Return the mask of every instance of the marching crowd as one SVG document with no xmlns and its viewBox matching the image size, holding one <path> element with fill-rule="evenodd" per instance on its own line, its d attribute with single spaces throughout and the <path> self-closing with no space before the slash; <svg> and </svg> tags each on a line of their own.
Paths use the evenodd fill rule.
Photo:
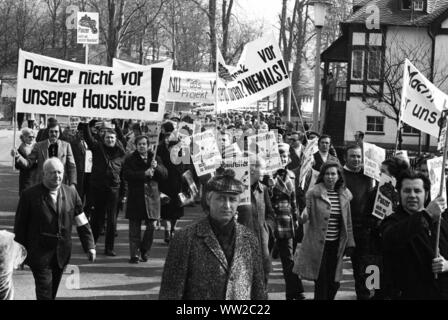
<svg viewBox="0 0 448 320">
<path fill-rule="evenodd" d="M 235 143 L 250 160 L 250 205 L 239 205 L 244 186 L 231 169 L 218 168 L 214 175 L 197 176 L 193 164 L 174 160 L 186 150 L 177 148 L 183 139 L 179 122 L 194 123 L 191 115 L 176 117 L 165 116 L 157 144 L 150 140 L 144 123 L 116 120 L 79 123 L 76 132 L 64 131 L 55 119 L 49 119 L 47 128 L 35 132 L 27 127 L 22 130 L 20 147 L 12 152 L 16 166 L 20 170 L 19 183 L 20 198 L 14 225 L 15 240 L 27 250 L 26 262 L 35 277 L 37 299 L 55 299 L 64 268 L 70 260 L 72 222 L 76 227 L 89 261 L 95 261 L 99 237 L 105 236 L 104 255 L 115 256 L 114 246 L 118 213 L 123 209 L 129 222 L 129 263 L 134 264 L 148 261 L 155 232 L 161 220 L 169 248 L 162 277 L 160 299 L 267 299 L 269 274 L 272 270 L 272 259 L 281 259 L 287 301 L 305 299 L 302 280 L 315 281 L 314 299 L 331 300 L 335 298 L 343 275 L 343 260 L 346 255 L 351 259 L 357 299 L 448 299 L 448 227 L 445 218 L 445 197 L 429 200 L 430 185 L 424 159 L 420 159 L 412 169 L 408 159 L 393 156 L 382 163 L 381 172 L 397 179 L 396 188 L 390 194 L 395 213 L 381 220 L 372 215 L 378 184 L 363 173 L 363 133 L 357 133 L 356 142 L 336 151 L 329 136 L 311 132 L 305 123 L 300 132 L 289 123 L 283 124 L 278 114 L 253 114 L 245 112 L 206 117 L 202 125 L 216 128 L 219 145 L 223 155 L 235 156 L 229 146 Z M 282 168 L 266 175 L 266 159 L 249 149 L 245 137 L 275 129 Z M 181 230 L 176 229 L 176 223 L 184 214 L 184 206 L 200 202 L 205 215 L 199 221 Z M 312 167 L 303 178 L 304 149 L 316 138 L 318 150 L 312 155 Z M 377 266 L 381 282 L 373 290 L 369 285 L 368 266 Z M 437 222 L 441 219 L 439 249 L 436 253 Z M 231 135 L 237 130 L 244 134 L 241 140 Z M 0 296 L 11 297 L 11 291 L 0 291 Z M 186 175 L 193 176 L 193 185 Z M 146 227 L 142 237 L 141 224 Z"/>
</svg>

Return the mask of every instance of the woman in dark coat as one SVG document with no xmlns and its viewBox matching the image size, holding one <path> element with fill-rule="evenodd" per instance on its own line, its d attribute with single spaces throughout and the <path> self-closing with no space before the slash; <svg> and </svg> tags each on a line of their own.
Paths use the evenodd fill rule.
<svg viewBox="0 0 448 320">
<path fill-rule="evenodd" d="M 157 154 L 165 165 L 168 171 L 168 178 L 160 183 L 160 191 L 165 194 L 170 198 L 169 202 L 161 205 L 161 218 L 162 218 L 165 230 L 165 242 L 168 243 L 174 234 L 176 223 L 184 214 L 184 209 L 178 195 L 187 189 L 186 183 L 183 181 L 182 174 L 190 167 L 182 161 L 183 157 L 181 156 L 177 159 L 173 156 L 174 164 L 171 158 L 170 154 L 172 147 L 178 144 L 179 140 L 171 141 L 169 139 L 171 132 L 168 130 L 162 133 L 161 141 L 157 151 Z"/>
<path fill-rule="evenodd" d="M 168 177 L 168 173 L 160 157 L 153 160 L 154 155 L 149 149 L 149 139 L 145 136 L 140 136 L 135 139 L 136 150 L 126 158 L 123 168 L 123 175 L 128 184 L 126 217 L 129 221 L 130 263 L 139 263 L 139 258 L 146 263 L 147 259 L 147 254 L 151 248 L 156 224 L 160 217 L 160 200 L 159 183 L 163 181 Z M 142 241 L 141 238 L 141 222 L 145 222 L 146 228 Z"/>
</svg>

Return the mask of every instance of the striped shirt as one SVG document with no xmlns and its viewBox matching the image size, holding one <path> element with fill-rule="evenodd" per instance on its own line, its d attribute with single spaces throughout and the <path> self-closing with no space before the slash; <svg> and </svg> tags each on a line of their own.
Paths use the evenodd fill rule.
<svg viewBox="0 0 448 320">
<path fill-rule="evenodd" d="M 340 227 L 342 214 L 341 216 L 341 209 L 339 197 L 339 194 L 333 190 L 328 190 L 328 196 L 331 203 L 331 212 L 327 230 L 326 237 L 326 241 L 335 241 L 339 239 Z"/>
</svg>

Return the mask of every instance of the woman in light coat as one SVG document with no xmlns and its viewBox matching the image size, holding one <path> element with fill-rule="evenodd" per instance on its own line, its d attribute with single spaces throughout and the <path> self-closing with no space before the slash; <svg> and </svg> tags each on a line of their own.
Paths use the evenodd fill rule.
<svg viewBox="0 0 448 320">
<path fill-rule="evenodd" d="M 352 194 L 345 186 L 340 165 L 334 162 L 326 162 L 322 167 L 315 186 L 306 193 L 306 208 L 301 217 L 305 230 L 302 246 L 296 255 L 294 269 L 301 279 L 315 280 L 315 300 L 333 300 L 339 288 L 339 283 L 342 277 L 343 259 L 344 254 L 350 254 L 355 245 L 352 228 L 350 205 Z"/>
<path fill-rule="evenodd" d="M 33 130 L 28 128 L 23 128 L 20 136 L 20 140 L 23 141 L 17 150 L 12 150 L 11 154 L 15 159 L 15 168 L 20 170 L 19 179 L 19 196 L 21 195 L 22 191 L 29 187 L 33 185 L 33 172 L 37 166 L 36 164 L 30 167 L 25 166 L 21 161 L 19 161 L 20 156 L 27 160 L 32 151 L 36 142 L 35 139 L 35 134 Z"/>
</svg>

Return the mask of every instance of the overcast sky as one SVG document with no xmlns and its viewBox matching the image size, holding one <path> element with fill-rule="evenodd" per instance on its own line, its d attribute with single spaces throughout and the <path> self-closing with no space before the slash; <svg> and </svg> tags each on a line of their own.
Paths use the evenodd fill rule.
<svg viewBox="0 0 448 320">
<path fill-rule="evenodd" d="M 249 20 L 255 20 L 264 21 L 264 30 L 278 30 L 274 27 L 278 25 L 278 16 L 281 14 L 282 2 L 281 0 L 237 0 L 234 11 L 237 16 L 245 17 Z"/>
</svg>

